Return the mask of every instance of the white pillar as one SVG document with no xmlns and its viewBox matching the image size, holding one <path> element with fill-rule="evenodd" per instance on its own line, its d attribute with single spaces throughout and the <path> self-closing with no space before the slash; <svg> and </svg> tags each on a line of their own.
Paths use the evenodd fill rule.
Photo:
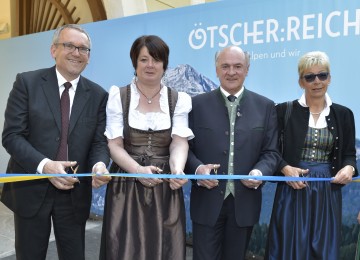
<svg viewBox="0 0 360 260">
<path fill-rule="evenodd" d="M 104 5 L 108 19 L 112 19 L 127 16 L 145 13 L 147 13 L 147 8 L 146 1 L 144 0 L 103 0 Z"/>
<path fill-rule="evenodd" d="M 190 3 L 192 5 L 202 4 L 205 3 L 205 0 L 191 0 Z"/>
<path fill-rule="evenodd" d="M 16 1 L 6 0 L 2 0 L 1 4 L 0 17 L 0 39 L 6 39 L 11 37 L 12 35 L 12 27 L 16 25 L 12 23 L 11 14 L 11 5 Z"/>
</svg>

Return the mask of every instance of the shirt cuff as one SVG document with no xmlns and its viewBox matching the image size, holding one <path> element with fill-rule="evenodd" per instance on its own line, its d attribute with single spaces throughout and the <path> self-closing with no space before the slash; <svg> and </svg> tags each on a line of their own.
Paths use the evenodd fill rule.
<svg viewBox="0 0 360 260">
<path fill-rule="evenodd" d="M 197 173 L 197 169 L 198 171 L 199 167 L 203 166 L 203 164 L 201 164 L 196 168 L 195 172 L 195 176 Z"/>
<path fill-rule="evenodd" d="M 201 164 L 196 168 L 195 173 L 195 175 L 197 175 L 197 171 L 199 168 L 200 167 L 204 165 L 202 164 Z M 197 179 L 196 182 L 197 186 L 203 186 L 199 184 Z"/>
<path fill-rule="evenodd" d="M 261 171 L 257 169 L 254 169 L 250 171 L 249 175 L 252 176 L 263 176 L 262 172 Z"/>
<path fill-rule="evenodd" d="M 42 160 L 39 164 L 37 168 L 37 172 L 38 174 L 42 174 L 43 173 L 43 169 L 46 163 L 50 161 L 50 159 L 46 158 Z"/>
<path fill-rule="evenodd" d="M 104 162 L 98 162 L 92 167 L 92 171 L 94 174 L 94 170 L 95 170 L 97 166 L 101 165 L 102 164 L 106 169 L 106 166 Z"/>
</svg>

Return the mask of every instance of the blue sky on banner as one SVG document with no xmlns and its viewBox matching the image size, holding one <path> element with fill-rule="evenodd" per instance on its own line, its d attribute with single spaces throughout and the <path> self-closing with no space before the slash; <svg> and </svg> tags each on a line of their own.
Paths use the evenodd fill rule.
<svg viewBox="0 0 360 260">
<path fill-rule="evenodd" d="M 355 76 L 359 74 L 360 60 L 359 44 L 360 40 L 360 2 L 353 0 L 349 1 L 301 0 L 292 1 L 276 0 L 224 1 L 163 11 L 88 24 L 84 25 L 92 37 L 93 43 L 90 63 L 84 74 L 108 89 L 113 85 L 125 85 L 132 79 L 133 71 L 129 55 L 130 47 L 134 39 L 143 34 L 156 34 L 163 38 L 170 46 L 170 60 L 169 67 L 175 67 L 181 64 L 188 64 L 218 85 L 214 65 L 214 56 L 216 51 L 230 44 L 238 45 L 251 54 L 251 64 L 250 71 L 245 83 L 246 87 L 279 102 L 298 98 L 302 92 L 297 82 L 297 63 L 300 56 L 306 52 L 314 50 L 321 50 L 327 52 L 330 58 L 332 79 L 329 92 L 334 102 L 346 105 L 353 110 L 358 129 L 360 129 L 360 108 L 358 104 L 359 82 Z M 10 91 L 16 73 L 53 65 L 49 49 L 53 31 L 0 41 L 0 65 L 2 73 L 0 84 Z M 360 137 L 359 130 L 356 137 Z"/>
<path fill-rule="evenodd" d="M 128 53 L 133 39 L 142 34 L 156 34 L 164 38 L 171 48 L 170 67 L 174 67 L 180 64 L 189 64 L 202 74 L 218 84 L 214 66 L 214 56 L 216 51 L 230 44 L 239 45 L 250 53 L 252 59 L 249 75 L 245 83 L 248 88 L 271 98 L 276 102 L 281 102 L 299 97 L 302 92 L 297 82 L 297 64 L 299 57 L 307 51 L 320 50 L 327 52 L 330 57 L 332 73 L 332 81 L 329 92 L 334 101 L 348 106 L 355 112 L 357 124 L 360 128 L 360 108 L 356 94 L 359 93 L 355 79 L 349 75 L 357 75 L 360 62 L 359 42 L 360 30 L 360 2 L 356 1 L 293 1 L 227 1 L 183 8 L 137 16 L 111 21 L 105 26 L 101 24 L 97 24 L 96 39 L 102 42 L 102 53 L 106 52 L 107 58 L 102 55 L 95 57 L 104 60 L 104 68 L 111 71 L 111 75 L 116 75 L 116 79 L 105 84 L 105 88 L 113 84 L 124 85 L 129 81 L 133 74 Z M 97 34 L 101 30 L 101 37 Z"/>
</svg>

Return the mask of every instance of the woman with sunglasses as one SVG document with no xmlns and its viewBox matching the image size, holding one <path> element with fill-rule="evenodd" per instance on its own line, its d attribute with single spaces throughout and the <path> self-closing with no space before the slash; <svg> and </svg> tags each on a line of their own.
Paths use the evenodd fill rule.
<svg viewBox="0 0 360 260">
<path fill-rule="evenodd" d="M 326 91 L 331 81 L 330 66 L 328 56 L 322 52 L 316 51 L 307 53 L 301 57 L 298 64 L 299 84 L 304 91 L 300 99 L 291 102 L 292 106 L 284 103 L 277 106 L 279 132 L 283 132 L 282 157 L 278 170 L 283 176 L 292 177 L 327 178 L 323 181 L 300 181 L 278 182 L 269 229 L 265 259 L 280 260 L 313 260 L 317 259 L 338 260 L 341 235 L 342 193 L 340 188 L 352 181 L 352 177 L 358 174 L 356 167 L 355 128 L 353 113 L 349 108 L 333 103 Z M 291 109 L 291 115 L 285 120 L 286 114 Z"/>
</svg>

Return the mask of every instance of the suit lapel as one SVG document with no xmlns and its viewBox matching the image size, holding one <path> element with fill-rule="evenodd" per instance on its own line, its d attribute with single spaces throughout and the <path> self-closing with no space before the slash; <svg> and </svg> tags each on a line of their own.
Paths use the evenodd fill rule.
<svg viewBox="0 0 360 260">
<path fill-rule="evenodd" d="M 60 131 L 61 129 L 61 119 L 60 100 L 58 83 L 56 75 L 55 67 L 51 67 L 42 77 L 43 82 L 41 86 L 46 97 L 50 110 L 54 117 L 57 126 Z"/>
<path fill-rule="evenodd" d="M 85 80 L 84 80 L 81 75 L 79 81 L 76 91 L 72 107 L 69 126 L 69 135 L 70 135 L 75 126 L 76 122 L 80 119 L 81 112 L 84 108 L 90 96 L 90 88 L 88 84 L 86 84 Z"/>
</svg>

